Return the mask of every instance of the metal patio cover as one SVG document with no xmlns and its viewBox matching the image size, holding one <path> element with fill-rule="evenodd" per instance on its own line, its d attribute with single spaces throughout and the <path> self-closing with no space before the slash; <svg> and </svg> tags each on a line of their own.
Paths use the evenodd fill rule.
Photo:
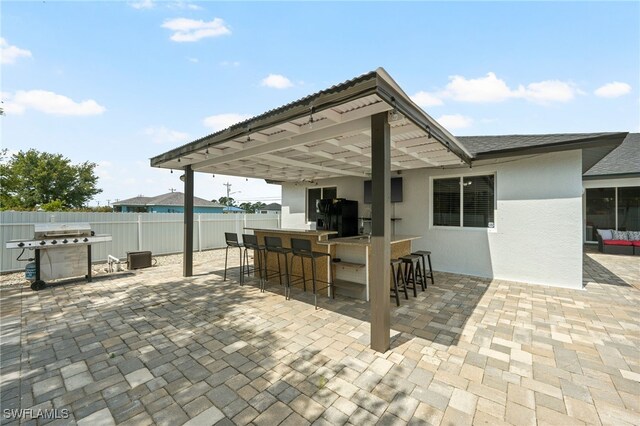
<svg viewBox="0 0 640 426">
<path fill-rule="evenodd" d="M 471 161 L 471 155 L 452 135 L 412 101 L 382 67 L 378 69 L 247 120 L 152 158 L 150 166 L 180 170 L 188 166 L 197 172 L 266 179 L 277 182 L 309 182 L 332 177 L 353 176 L 368 178 L 371 174 L 371 116 L 387 111 L 391 134 L 391 171 L 397 171 L 416 168 L 458 166 Z"/>
</svg>

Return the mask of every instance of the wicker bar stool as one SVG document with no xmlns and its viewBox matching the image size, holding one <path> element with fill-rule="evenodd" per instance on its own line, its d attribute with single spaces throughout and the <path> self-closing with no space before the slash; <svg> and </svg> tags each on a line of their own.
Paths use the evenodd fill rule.
<svg viewBox="0 0 640 426">
<path fill-rule="evenodd" d="M 417 287 L 419 283 L 418 279 L 422 280 L 422 272 L 419 266 L 419 262 L 420 256 L 416 255 L 407 255 L 399 258 L 402 260 L 404 267 L 404 278 L 407 285 L 408 286 L 413 289 L 414 297 L 417 297 Z"/>
<path fill-rule="evenodd" d="M 395 298 L 397 306 L 400 306 L 399 293 L 402 291 L 404 294 L 406 299 L 408 300 L 408 293 L 407 289 L 406 282 L 403 275 L 401 266 L 403 262 L 399 259 L 392 259 L 390 263 L 391 263 L 391 271 L 393 288 L 391 290 L 391 296 Z M 398 282 L 402 279 L 403 289 L 401 290 L 398 287 Z"/>
<path fill-rule="evenodd" d="M 432 284 L 434 284 L 434 277 L 431 260 L 430 258 L 431 252 L 426 250 L 419 250 L 410 254 L 415 255 L 421 256 L 422 279 L 421 282 L 424 291 L 427 287 L 427 278 L 430 279 Z M 429 269 L 428 274 L 426 270 L 425 255 L 428 262 Z"/>
</svg>

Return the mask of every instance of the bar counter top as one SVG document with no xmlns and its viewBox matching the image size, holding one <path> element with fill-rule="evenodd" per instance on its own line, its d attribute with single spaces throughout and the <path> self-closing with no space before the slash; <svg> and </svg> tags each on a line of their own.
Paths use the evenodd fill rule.
<svg viewBox="0 0 640 426">
<path fill-rule="evenodd" d="M 317 243 L 320 245 L 331 245 L 335 244 L 346 245 L 369 246 L 371 244 L 371 240 L 369 236 L 359 235 L 358 236 L 335 238 Z M 422 238 L 422 236 L 408 235 L 395 235 L 390 237 L 390 242 L 391 244 L 403 242 L 410 241 Z"/>
<path fill-rule="evenodd" d="M 290 234 L 301 234 L 311 236 L 317 236 L 319 237 L 338 234 L 336 231 L 316 230 L 298 229 L 276 228 L 263 228 L 245 227 L 244 229 L 256 231 L 261 232 L 275 233 Z"/>
</svg>

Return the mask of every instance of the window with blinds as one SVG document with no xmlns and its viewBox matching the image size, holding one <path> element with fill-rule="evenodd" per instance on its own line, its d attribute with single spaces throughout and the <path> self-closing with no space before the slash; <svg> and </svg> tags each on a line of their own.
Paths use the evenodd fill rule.
<svg viewBox="0 0 640 426">
<path fill-rule="evenodd" d="M 494 228 L 495 179 L 495 175 L 485 175 L 483 176 L 474 176 L 437 179 L 433 179 L 433 226 L 444 226 L 486 228 Z"/>
<path fill-rule="evenodd" d="M 433 224 L 436 226 L 460 226 L 460 178 L 454 178 L 452 179 L 434 179 L 433 184 L 433 210 L 434 220 Z"/>
<path fill-rule="evenodd" d="M 462 177 L 463 187 L 463 227 L 493 227 L 494 219 L 494 175 L 486 176 Z"/>
</svg>

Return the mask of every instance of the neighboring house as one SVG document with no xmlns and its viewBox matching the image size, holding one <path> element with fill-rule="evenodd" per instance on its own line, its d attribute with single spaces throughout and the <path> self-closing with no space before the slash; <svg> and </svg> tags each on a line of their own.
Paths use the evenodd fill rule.
<svg viewBox="0 0 640 426">
<path fill-rule="evenodd" d="M 583 176 L 584 194 L 584 217 L 583 215 L 585 233 L 584 237 L 586 242 L 596 242 L 596 229 L 615 229 L 623 231 L 640 231 L 640 133 L 630 133 L 622 144 L 588 170 Z"/>
<path fill-rule="evenodd" d="M 226 213 L 244 213 L 245 211 L 241 208 L 233 206 L 224 206 L 223 208 L 223 212 Z"/>
<path fill-rule="evenodd" d="M 282 208 L 281 204 L 277 203 L 270 203 L 256 213 L 265 214 L 280 214 Z"/>
<path fill-rule="evenodd" d="M 136 212 L 159 213 L 184 213 L 184 193 L 180 192 L 170 192 L 153 197 L 149 197 L 139 196 L 113 203 L 114 211 L 119 212 Z M 206 200 L 198 197 L 194 197 L 194 213 L 222 213 L 225 206 L 219 203 Z"/>
</svg>

